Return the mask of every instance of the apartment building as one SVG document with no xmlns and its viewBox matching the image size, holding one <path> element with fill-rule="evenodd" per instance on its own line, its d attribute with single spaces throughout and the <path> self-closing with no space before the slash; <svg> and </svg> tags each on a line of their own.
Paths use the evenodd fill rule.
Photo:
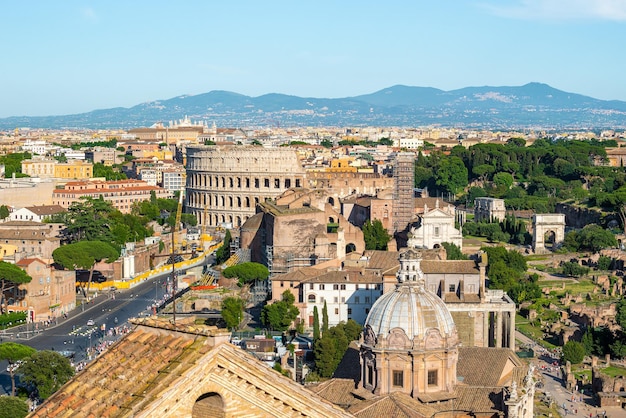
<svg viewBox="0 0 626 418">
<path fill-rule="evenodd" d="M 68 182 L 63 189 L 58 189 L 54 190 L 52 200 L 54 204 L 67 208 L 84 197 L 101 198 L 109 202 L 122 213 L 130 213 L 133 203 L 151 199 L 151 191 L 155 193 L 157 198 L 170 198 L 174 195 L 167 190 L 157 186 L 150 186 L 146 182 L 139 180 L 120 180 L 116 181 L 86 181 Z"/>
</svg>

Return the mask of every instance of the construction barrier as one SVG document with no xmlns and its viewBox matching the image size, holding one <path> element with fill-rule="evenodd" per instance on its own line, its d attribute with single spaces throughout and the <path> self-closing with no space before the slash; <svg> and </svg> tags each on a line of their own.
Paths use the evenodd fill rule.
<svg viewBox="0 0 626 418">
<path fill-rule="evenodd" d="M 100 283 L 96 283 L 92 282 L 89 288 L 90 290 L 99 291 L 111 289 L 113 287 L 119 289 L 129 289 L 146 280 L 158 275 L 176 270 L 185 270 L 194 267 L 200 263 L 204 262 L 205 258 L 209 256 L 217 250 L 223 243 L 223 241 L 209 247 L 206 251 L 202 252 L 198 257 L 189 260 L 185 260 L 175 263 L 173 268 L 171 264 L 166 264 L 151 270 L 141 273 L 133 278 L 126 280 L 119 280 L 107 281 Z M 82 285 L 87 286 L 87 282 L 77 282 L 77 285 Z"/>
</svg>

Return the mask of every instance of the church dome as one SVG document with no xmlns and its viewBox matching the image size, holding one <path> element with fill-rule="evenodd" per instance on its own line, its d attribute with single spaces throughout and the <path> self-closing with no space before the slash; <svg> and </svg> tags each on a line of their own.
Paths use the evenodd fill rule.
<svg viewBox="0 0 626 418">
<path fill-rule="evenodd" d="M 453 343 L 458 337 L 453 319 L 445 303 L 440 297 L 426 289 L 419 264 L 420 260 L 415 250 L 410 250 L 400 255 L 401 266 L 397 276 L 399 282 L 395 290 L 382 295 L 373 305 L 365 322 L 365 328 L 376 340 L 380 337 L 385 338 L 400 328 L 409 340 L 423 340 L 436 329 L 441 339 Z"/>
</svg>

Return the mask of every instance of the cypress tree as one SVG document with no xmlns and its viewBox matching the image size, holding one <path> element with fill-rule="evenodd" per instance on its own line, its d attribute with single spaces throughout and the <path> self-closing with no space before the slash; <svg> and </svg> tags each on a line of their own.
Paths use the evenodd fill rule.
<svg viewBox="0 0 626 418">
<path fill-rule="evenodd" d="M 313 337 L 314 341 L 317 341 L 320 337 L 320 329 L 319 316 L 317 306 L 314 306 L 313 317 L 314 315 L 313 330 Z"/>
<path fill-rule="evenodd" d="M 329 321 L 328 317 L 327 304 L 325 300 L 322 312 L 322 336 L 324 336 L 327 332 L 329 328 Z"/>
</svg>

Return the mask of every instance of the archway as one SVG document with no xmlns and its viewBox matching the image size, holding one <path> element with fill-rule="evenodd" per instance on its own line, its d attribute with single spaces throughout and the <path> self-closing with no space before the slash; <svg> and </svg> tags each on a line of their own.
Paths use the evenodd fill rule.
<svg viewBox="0 0 626 418">
<path fill-rule="evenodd" d="M 547 249 L 554 250 L 555 245 L 556 241 L 556 235 L 555 231 L 551 230 L 547 230 L 549 231 L 544 232 L 544 247 Z"/>
<path fill-rule="evenodd" d="M 356 251 L 356 245 L 353 243 L 348 243 L 346 246 L 346 254 L 349 253 Z"/>
<path fill-rule="evenodd" d="M 535 214 L 533 217 L 533 251 L 536 253 L 546 252 L 547 250 L 545 246 L 545 234 L 551 231 L 554 235 L 553 243 L 551 249 L 553 249 L 564 241 L 565 231 L 565 214 Z"/>
<path fill-rule="evenodd" d="M 328 199 L 328 203 L 332 206 L 334 207 L 335 206 L 335 202 L 333 197 L 329 197 Z"/>
<path fill-rule="evenodd" d="M 218 393 L 210 392 L 200 396 L 196 401 L 192 409 L 192 418 L 225 418 L 225 407 L 223 399 Z"/>
</svg>

